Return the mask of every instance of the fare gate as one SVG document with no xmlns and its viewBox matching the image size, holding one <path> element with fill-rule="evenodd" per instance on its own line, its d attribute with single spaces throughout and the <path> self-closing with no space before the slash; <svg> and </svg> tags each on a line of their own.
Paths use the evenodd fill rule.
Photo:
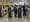
<svg viewBox="0 0 30 22">
<path fill-rule="evenodd" d="M 28 10 L 27 15 L 28 13 L 27 17 L 30 17 L 30 8 L 28 8 Z"/>
<path fill-rule="evenodd" d="M 2 17 L 2 13 L 1 10 L 2 8 L 0 6 L 0 17 Z"/>
<path fill-rule="evenodd" d="M 11 14 L 11 8 L 8 8 L 8 17 L 12 17 Z"/>
</svg>

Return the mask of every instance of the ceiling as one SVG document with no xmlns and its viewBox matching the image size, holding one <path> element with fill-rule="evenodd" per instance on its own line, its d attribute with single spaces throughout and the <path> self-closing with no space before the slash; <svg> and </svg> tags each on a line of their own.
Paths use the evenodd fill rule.
<svg viewBox="0 0 30 22">
<path fill-rule="evenodd" d="M 7 4 L 15 3 L 18 3 L 23 1 L 24 3 L 24 0 L 5 0 L 10 3 Z M 0 2 L 6 1 L 4 0 L 0 0 Z"/>
<path fill-rule="evenodd" d="M 8 2 L 12 3 L 16 3 L 24 1 L 25 0 L 5 0 Z M 6 1 L 4 0 L 0 0 L 0 2 Z"/>
<path fill-rule="evenodd" d="M 7 2 L 14 3 L 15 3 L 18 2 L 16 3 L 21 2 L 25 0 L 23 0 L 7 0 Z"/>
</svg>

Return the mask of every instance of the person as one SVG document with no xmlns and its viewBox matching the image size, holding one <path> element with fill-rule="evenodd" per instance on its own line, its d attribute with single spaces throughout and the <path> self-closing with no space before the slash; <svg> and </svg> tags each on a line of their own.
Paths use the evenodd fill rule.
<svg viewBox="0 0 30 22">
<path fill-rule="evenodd" d="M 14 10 L 15 16 L 14 14 L 15 18 L 17 14 L 17 9 L 15 4 Z"/>
<path fill-rule="evenodd" d="M 27 8 L 24 4 L 23 9 L 23 16 L 25 17 L 27 12 Z"/>
</svg>

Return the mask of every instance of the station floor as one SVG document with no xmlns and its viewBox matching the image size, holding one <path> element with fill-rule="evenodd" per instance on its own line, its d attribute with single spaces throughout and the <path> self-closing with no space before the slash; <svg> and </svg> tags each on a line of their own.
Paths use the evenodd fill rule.
<svg viewBox="0 0 30 22">
<path fill-rule="evenodd" d="M 8 15 L 3 16 L 1 19 L 0 17 L 0 22 L 30 22 L 30 17 L 24 17 L 20 18 L 16 17 L 15 19 L 14 15 L 12 18 L 8 18 Z"/>
<path fill-rule="evenodd" d="M 8 22 L 8 17 L 7 16 L 9 15 L 4 15 L 6 16 L 0 17 L 0 22 Z"/>
</svg>

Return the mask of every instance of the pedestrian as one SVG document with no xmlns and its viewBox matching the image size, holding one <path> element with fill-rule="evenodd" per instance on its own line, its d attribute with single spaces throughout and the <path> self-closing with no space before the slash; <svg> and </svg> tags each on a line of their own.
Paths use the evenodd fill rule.
<svg viewBox="0 0 30 22">
<path fill-rule="evenodd" d="M 17 14 L 17 9 L 15 4 L 14 11 L 15 15 L 14 15 L 16 18 Z"/>
</svg>

